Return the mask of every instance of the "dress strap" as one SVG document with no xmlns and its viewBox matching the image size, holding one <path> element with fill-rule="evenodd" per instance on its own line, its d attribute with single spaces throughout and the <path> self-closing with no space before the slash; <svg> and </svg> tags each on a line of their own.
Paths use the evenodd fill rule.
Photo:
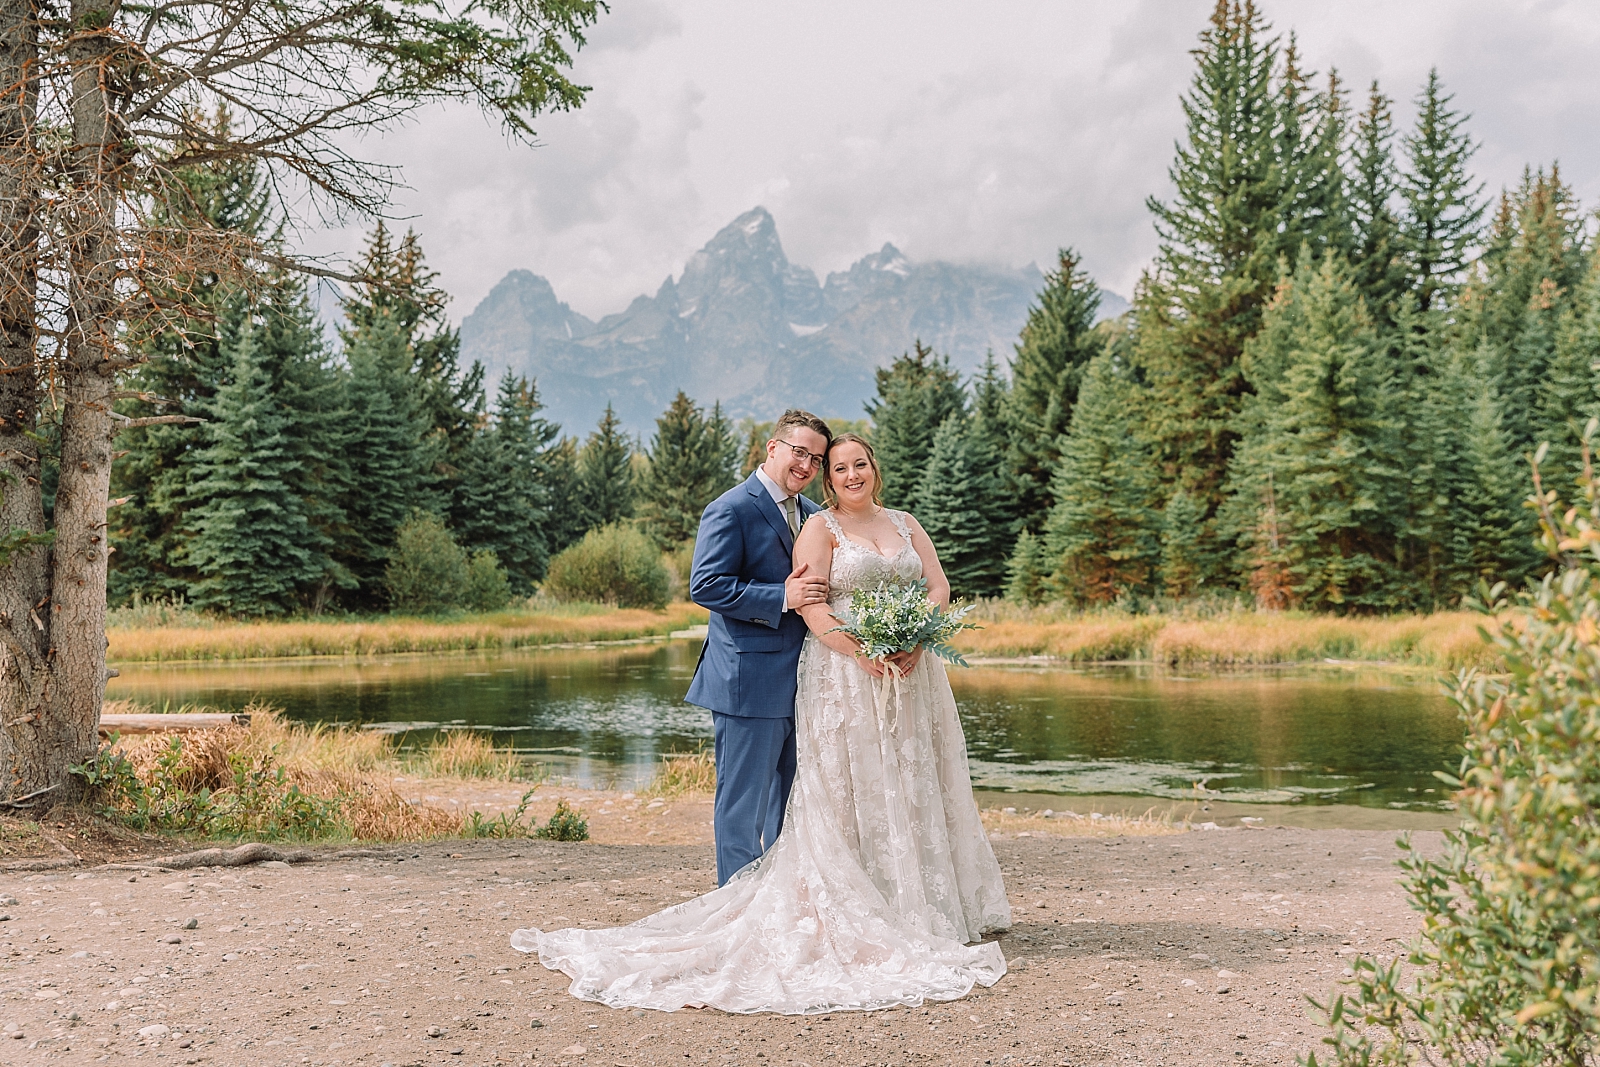
<svg viewBox="0 0 1600 1067">
<path fill-rule="evenodd" d="M 906 522 L 907 513 L 890 509 L 885 509 L 891 520 L 908 545 L 914 544 Z"/>
<path fill-rule="evenodd" d="M 831 508 L 823 508 L 820 513 L 837 544 L 843 544 L 847 539 Z"/>
</svg>

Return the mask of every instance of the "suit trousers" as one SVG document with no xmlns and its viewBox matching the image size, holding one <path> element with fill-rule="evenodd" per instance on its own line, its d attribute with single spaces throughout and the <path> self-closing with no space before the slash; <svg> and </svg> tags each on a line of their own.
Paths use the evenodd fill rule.
<svg viewBox="0 0 1600 1067">
<path fill-rule="evenodd" d="M 725 884 L 734 873 L 759 857 L 777 841 L 796 771 L 795 719 L 736 716 L 713 712 L 716 777 L 714 804 L 714 827 L 718 885 Z"/>
</svg>

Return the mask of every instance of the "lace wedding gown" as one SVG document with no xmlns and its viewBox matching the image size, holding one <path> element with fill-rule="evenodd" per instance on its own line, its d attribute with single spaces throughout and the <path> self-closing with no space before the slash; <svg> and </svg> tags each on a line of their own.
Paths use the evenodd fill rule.
<svg viewBox="0 0 1600 1067">
<path fill-rule="evenodd" d="M 880 684 L 855 662 L 808 635 L 800 658 L 796 707 L 797 773 L 783 830 L 772 848 L 721 888 L 621 928 L 515 931 L 511 945 L 570 975 L 573 996 L 613 1006 L 669 1010 L 707 1006 L 734 1012 L 816 1013 L 959 999 L 975 985 L 992 985 L 1007 971 L 997 943 L 970 944 L 984 933 L 1009 927 L 1011 917 L 1000 870 L 981 824 L 971 789 L 964 737 L 943 664 L 931 654 L 886 694 L 888 707 L 880 714 Z M 845 537 L 830 511 L 823 513 L 837 544 L 831 563 L 830 602 L 836 613 L 848 605 L 851 590 L 893 579 L 915 580 L 922 570 L 901 513 L 890 512 L 904 542 L 890 558 Z"/>
</svg>

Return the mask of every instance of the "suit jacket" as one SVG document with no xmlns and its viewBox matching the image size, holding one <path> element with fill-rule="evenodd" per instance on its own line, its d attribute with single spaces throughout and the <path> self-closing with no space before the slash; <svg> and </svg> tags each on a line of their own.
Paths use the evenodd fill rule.
<svg viewBox="0 0 1600 1067">
<path fill-rule="evenodd" d="M 705 645 L 685 701 L 720 713 L 748 717 L 781 718 L 793 716 L 798 659 L 807 628 L 797 612 L 783 612 L 784 581 L 792 570 L 793 539 L 783 514 L 754 472 L 745 482 L 727 491 L 705 509 L 699 527 L 690 577 L 690 599 L 711 611 Z M 802 496 L 797 502 L 803 517 L 817 513 L 819 506 Z"/>
</svg>

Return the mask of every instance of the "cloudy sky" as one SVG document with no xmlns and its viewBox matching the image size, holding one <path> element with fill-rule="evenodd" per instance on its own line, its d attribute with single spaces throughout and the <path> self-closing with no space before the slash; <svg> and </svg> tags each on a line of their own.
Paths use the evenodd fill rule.
<svg viewBox="0 0 1600 1067">
<path fill-rule="evenodd" d="M 634 295 L 653 290 L 721 226 L 757 203 L 773 212 L 789 258 L 824 275 L 891 241 L 912 258 L 1048 265 L 1061 244 L 1076 245 L 1103 286 L 1128 295 L 1155 246 L 1144 199 L 1167 189 L 1166 169 L 1182 125 L 1178 98 L 1192 74 L 1189 50 L 1212 7 L 1209 0 L 809 0 L 614 0 L 578 61 L 577 76 L 594 89 L 581 111 L 544 118 L 536 147 L 513 143 L 475 113 L 442 107 L 361 147 L 365 156 L 402 166 L 406 181 L 393 210 L 417 230 L 460 319 L 510 269 L 525 268 L 550 278 L 559 296 L 592 318 L 622 309 Z M 1362 96 L 1373 77 L 1395 98 L 1401 123 L 1428 68 L 1436 64 L 1483 146 L 1474 163 L 1492 193 L 1518 178 L 1524 165 L 1558 161 L 1587 207 L 1600 205 L 1600 2 L 1580 0 L 1261 0 L 1277 32 L 1295 31 L 1312 69 L 1337 71 Z M 302 247 L 326 255 L 359 249 L 360 227 L 306 232 Z"/>
</svg>

